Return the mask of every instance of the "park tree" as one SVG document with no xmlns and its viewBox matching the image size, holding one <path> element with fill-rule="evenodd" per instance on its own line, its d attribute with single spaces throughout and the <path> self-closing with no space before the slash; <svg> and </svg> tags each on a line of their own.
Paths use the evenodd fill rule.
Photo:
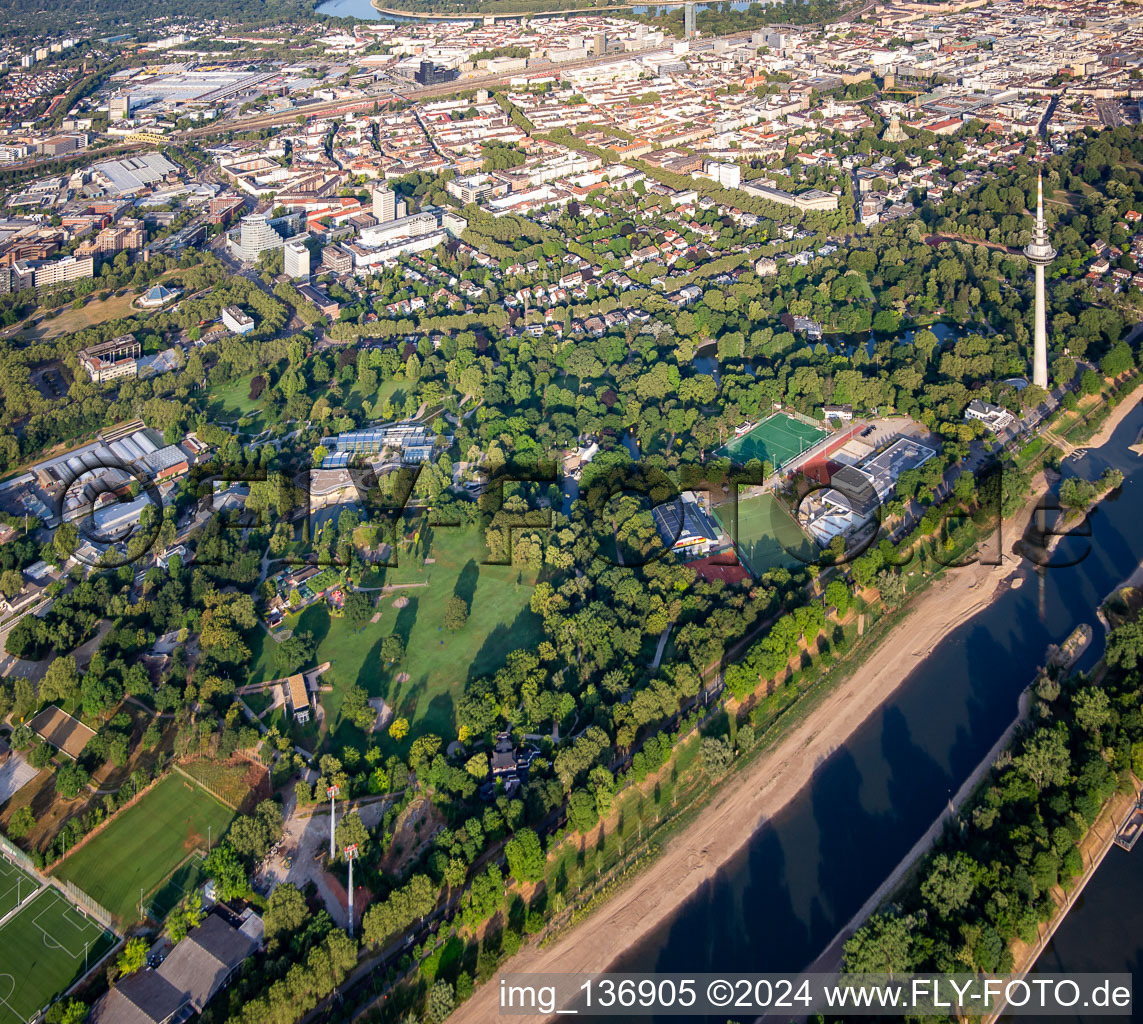
<svg viewBox="0 0 1143 1024">
<path fill-rule="evenodd" d="M 168 917 L 166 926 L 171 939 L 176 944 L 186 937 L 190 930 L 198 926 L 203 917 L 201 902 L 198 892 L 194 891 L 191 895 L 185 896 L 177 905 Z"/>
<path fill-rule="evenodd" d="M 912 967 L 910 927 L 908 922 L 902 917 L 879 913 L 870 918 L 844 945 L 844 968 L 847 973 L 870 973 L 887 974 L 890 978 L 907 971 Z"/>
<path fill-rule="evenodd" d="M 9 821 L 7 829 L 8 835 L 14 839 L 20 839 L 26 836 L 35 825 L 35 819 L 31 806 L 25 805 L 14 811 Z"/>
<path fill-rule="evenodd" d="M 538 835 L 531 828 L 522 828 L 509 840 L 505 847 L 505 853 L 510 874 L 519 881 L 530 882 L 538 882 L 543 878 L 546 861 Z"/>
<path fill-rule="evenodd" d="M 23 587 L 23 576 L 17 569 L 8 569 L 0 573 L 0 592 L 6 598 L 11 599 L 17 596 L 21 591 Z"/>
<path fill-rule="evenodd" d="M 941 917 L 949 918 L 968 905 L 975 891 L 978 866 L 964 851 L 959 851 L 951 857 L 944 853 L 937 854 L 932 860 L 928 875 L 920 886 L 921 895 Z"/>
<path fill-rule="evenodd" d="M 488 774 L 488 758 L 486 754 L 482 753 L 476 753 L 469 758 L 465 763 L 465 769 L 468 774 L 479 780 L 483 780 Z"/>
<path fill-rule="evenodd" d="M 44 1019 L 45 1024 L 82 1024 L 89 1012 L 89 1006 L 81 1000 L 73 999 L 67 999 L 52 1004 L 45 1014 Z"/>
<path fill-rule="evenodd" d="M 1073 698 L 1074 712 L 1077 724 L 1086 732 L 1096 736 L 1111 718 L 1110 700 L 1104 690 L 1092 687 L 1086 687 L 1077 692 Z"/>
<path fill-rule="evenodd" d="M 594 796 L 586 790 L 576 789 L 570 794 L 567 804 L 567 816 L 568 824 L 575 830 L 581 833 L 587 833 L 598 823 L 599 817 Z"/>
<path fill-rule="evenodd" d="M 338 822 L 335 828 L 335 841 L 338 851 L 344 851 L 346 846 L 356 844 L 358 848 L 358 857 L 364 857 L 368 850 L 371 838 L 369 832 L 359 814 L 355 812 L 344 815 Z"/>
<path fill-rule="evenodd" d="M 430 1024 L 442 1024 L 451 1013 L 455 1004 L 454 988 L 451 982 L 444 979 L 438 979 L 429 991 L 426 1008 L 426 1021 Z"/>
<path fill-rule="evenodd" d="M 216 846 L 210 853 L 204 863 L 204 871 L 215 883 L 216 897 L 223 901 L 246 898 L 250 895 L 251 890 L 246 871 L 237 853 L 226 841 Z"/>
<path fill-rule="evenodd" d="M 371 731 L 376 720 L 377 712 L 370 704 L 367 692 L 360 686 L 352 684 L 346 692 L 342 707 L 342 715 L 351 721 L 359 728 L 366 732 Z"/>
<path fill-rule="evenodd" d="M 390 634 L 383 638 L 381 648 L 381 657 L 383 661 L 390 664 L 401 660 L 404 656 L 405 651 L 403 639 L 398 634 Z"/>
<path fill-rule="evenodd" d="M 369 621 L 373 613 L 373 605 L 368 595 L 359 591 L 352 591 L 346 596 L 343 609 L 343 613 L 355 632 L 359 632 Z"/>
<path fill-rule="evenodd" d="M 126 944 L 120 952 L 116 962 L 117 973 L 121 977 L 129 976 L 144 966 L 146 962 L 148 947 L 147 939 L 141 937 L 135 937 L 127 940 Z"/>
<path fill-rule="evenodd" d="M 286 882 L 275 887 L 269 898 L 264 920 L 265 936 L 268 941 L 273 941 L 282 936 L 287 938 L 302 928 L 309 914 L 304 895 L 293 885 Z"/>
<path fill-rule="evenodd" d="M 1025 743 L 1022 753 L 1014 758 L 1013 762 L 1018 771 L 1030 780 L 1038 792 L 1050 786 L 1063 786 L 1068 782 L 1071 762 L 1066 733 L 1063 729 L 1040 728 Z"/>
<path fill-rule="evenodd" d="M 280 674 L 284 676 L 292 674 L 312 660 L 316 651 L 316 645 L 310 633 L 304 631 L 295 634 L 278 644 L 274 654 L 276 667 Z"/>
<path fill-rule="evenodd" d="M 463 628 L 467 622 L 468 614 L 468 604 L 463 598 L 453 595 L 446 604 L 444 624 L 447 629 L 454 632 Z"/>
<path fill-rule="evenodd" d="M 1143 623 L 1132 621 L 1119 626 L 1109 634 L 1105 651 L 1105 659 L 1109 665 L 1127 670 L 1134 670 L 1143 660 Z"/>
<path fill-rule="evenodd" d="M 834 579 L 826 586 L 825 595 L 826 604 L 836 608 L 838 616 L 843 618 L 848 611 L 850 595 L 848 588 L 842 579 Z"/>
<path fill-rule="evenodd" d="M 366 942 L 375 946 L 383 945 L 397 933 L 402 931 L 420 918 L 432 912 L 436 905 L 437 889 L 426 875 L 413 875 L 405 885 L 391 891 L 388 897 L 371 905 L 363 916 L 363 936 Z"/>
<path fill-rule="evenodd" d="M 712 778 L 720 776 L 725 772 L 733 758 L 733 751 L 729 743 L 723 737 L 705 737 L 702 741 L 700 749 L 701 764 L 703 773 Z"/>
<path fill-rule="evenodd" d="M 57 772 L 55 783 L 56 790 L 63 799 L 75 799 L 87 784 L 89 780 L 88 772 L 82 767 L 69 761 L 63 764 Z"/>
<path fill-rule="evenodd" d="M 52 543 L 55 554 L 60 564 L 70 558 L 79 546 L 79 533 L 73 522 L 63 522 L 56 530 Z"/>
<path fill-rule="evenodd" d="M 237 854 L 249 862 L 257 863 L 264 859 L 270 848 L 282 837 L 284 825 L 281 806 L 273 800 L 263 800 L 257 806 L 252 815 L 241 815 L 234 819 L 227 834 L 226 838 Z"/>
</svg>

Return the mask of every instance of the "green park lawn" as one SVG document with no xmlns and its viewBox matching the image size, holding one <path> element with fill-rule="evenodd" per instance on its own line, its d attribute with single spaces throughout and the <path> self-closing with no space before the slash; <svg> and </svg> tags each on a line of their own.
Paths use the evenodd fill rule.
<svg viewBox="0 0 1143 1024">
<path fill-rule="evenodd" d="M 260 414 L 260 410 L 257 402 L 249 398 L 250 385 L 254 375 L 250 373 L 228 384 L 211 388 L 209 410 L 212 416 L 225 420 Z"/>
<path fill-rule="evenodd" d="M 327 731 L 336 740 L 341 729 L 356 729 L 339 715 L 346 689 L 356 683 L 373 696 L 379 696 L 410 722 L 412 738 L 421 732 L 455 735 L 455 706 L 469 679 L 497 670 L 511 650 L 535 646 L 541 637 L 540 620 L 528 607 L 536 576 L 511 566 L 480 564 L 489 554 L 479 530 L 467 527 L 433 528 L 426 563 L 402 550 L 397 567 L 370 574 L 370 581 L 383 580 L 384 585 L 416 584 L 384 594 L 377 605 L 382 618 L 355 631 L 351 624 L 321 601 L 286 619 L 285 626 L 296 632 L 310 632 L 318 642 L 314 664 L 332 663 L 321 682 L 335 688 L 320 695 Z M 248 638 L 252 652 L 251 683 L 279 677 L 274 660 L 275 642 L 260 628 Z M 454 593 L 466 597 L 470 610 L 466 625 L 454 634 L 444 628 L 445 607 Z M 382 640 L 395 631 L 405 640 L 405 660 L 389 666 L 380 657 Z M 311 724 L 298 739 L 318 739 L 317 731 Z M 409 601 L 402 609 L 393 606 L 402 596 Z"/>
<path fill-rule="evenodd" d="M 407 382 L 400 378 L 393 378 L 381 382 L 375 392 L 365 394 L 358 383 L 354 384 L 346 394 L 342 404 L 353 414 L 363 410 L 368 401 L 370 407 L 379 410 L 382 403 L 387 399 L 393 399 L 395 395 L 402 401 L 407 392 Z"/>
<path fill-rule="evenodd" d="M 72 882 L 125 923 L 136 921 L 141 889 L 145 900 L 173 874 L 195 849 L 206 849 L 209 835 L 217 842 L 234 816 L 233 811 L 182 776 L 174 772 L 156 784 L 139 802 L 119 814 L 109 825 L 61 863 L 53 873 Z"/>
</svg>

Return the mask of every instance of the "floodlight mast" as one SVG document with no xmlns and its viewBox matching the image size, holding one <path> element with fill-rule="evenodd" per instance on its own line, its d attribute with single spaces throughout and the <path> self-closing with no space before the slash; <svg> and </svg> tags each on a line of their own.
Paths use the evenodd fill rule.
<svg viewBox="0 0 1143 1024">
<path fill-rule="evenodd" d="M 353 879 L 353 863 L 357 856 L 359 846 L 355 843 L 347 845 L 344 849 L 344 855 L 348 863 L 348 934 L 352 939 L 354 930 L 354 902 Z"/>
<path fill-rule="evenodd" d="M 330 850 L 330 861 L 332 862 L 336 855 L 335 836 L 334 837 L 335 823 L 335 801 L 340 789 L 339 785 L 334 784 L 327 787 L 327 793 L 331 802 Z"/>
</svg>

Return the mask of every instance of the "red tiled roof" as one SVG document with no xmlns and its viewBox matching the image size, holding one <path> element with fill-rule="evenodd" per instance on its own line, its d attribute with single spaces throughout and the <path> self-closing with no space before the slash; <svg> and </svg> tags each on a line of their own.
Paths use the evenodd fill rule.
<svg viewBox="0 0 1143 1024">
<path fill-rule="evenodd" d="M 732 551 L 721 553 L 687 563 L 704 581 L 709 582 L 720 580 L 730 585 L 739 584 L 751 580 L 749 572 L 738 562 L 736 557 Z M 732 564 L 728 564 L 728 559 L 736 559 Z"/>
</svg>

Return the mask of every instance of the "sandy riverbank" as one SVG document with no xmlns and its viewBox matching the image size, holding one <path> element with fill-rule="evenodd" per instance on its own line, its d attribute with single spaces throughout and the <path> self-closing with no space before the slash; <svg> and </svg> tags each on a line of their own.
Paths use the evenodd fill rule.
<svg viewBox="0 0 1143 1024">
<path fill-rule="evenodd" d="M 866 662 L 849 680 L 839 686 L 772 748 L 731 781 L 685 830 L 670 839 L 661 855 L 593 914 L 547 948 L 525 946 L 504 968 L 504 972 L 601 972 L 656 927 L 666 921 L 749 840 L 758 828 L 795 798 L 817 770 L 892 694 L 945 635 L 986 606 L 1002 583 L 1021 568 L 1009 558 L 1000 566 L 975 565 L 951 572 L 923 593 L 881 644 L 883 654 Z M 497 1015 L 498 986 L 495 980 L 483 986 L 449 1018 L 455 1024 L 483 1024 Z"/>
<path fill-rule="evenodd" d="M 1004 524 L 1001 543 L 1006 554 L 999 565 L 975 564 L 948 572 L 914 600 L 908 613 L 882 640 L 877 657 L 871 657 L 772 747 L 722 789 L 686 829 L 671 838 L 658 858 L 625 885 L 587 919 L 546 948 L 526 945 L 499 973 L 567 973 L 604 971 L 642 938 L 669 919 L 707 881 L 745 845 L 760 826 L 780 812 L 810 782 L 816 769 L 891 697 L 909 675 L 943 638 L 986 606 L 1010 583 L 1032 572 L 1031 565 L 1008 554 L 1044 490 L 1045 478 L 1039 473 L 1024 508 Z M 498 984 L 495 978 L 483 986 L 449 1018 L 453 1024 L 484 1024 L 498 1015 Z M 1105 440 L 1138 402 L 1129 400 L 1116 409 L 1099 434 Z"/>
<path fill-rule="evenodd" d="M 1117 406 L 1116 406 L 1106 421 L 1095 435 L 1080 447 L 1087 449 L 1098 448 L 1107 442 L 1124 418 L 1135 409 L 1143 398 L 1142 394 L 1132 393 Z"/>
</svg>

